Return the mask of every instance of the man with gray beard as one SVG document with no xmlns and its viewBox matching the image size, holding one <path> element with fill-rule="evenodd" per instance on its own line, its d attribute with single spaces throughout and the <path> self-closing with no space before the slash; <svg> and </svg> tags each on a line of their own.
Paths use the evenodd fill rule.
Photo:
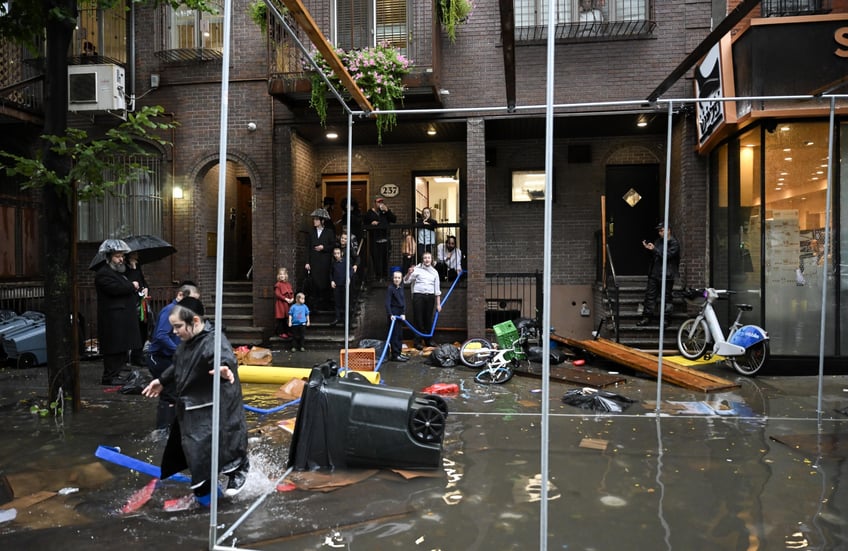
<svg viewBox="0 0 848 551">
<path fill-rule="evenodd" d="M 106 262 L 98 268 L 95 277 L 95 285 L 98 301 L 97 309 L 98 319 L 98 336 L 99 350 L 103 357 L 104 367 L 101 384 L 106 385 L 122 385 L 121 372 L 126 365 L 129 350 L 142 347 L 138 327 L 138 283 L 130 281 L 125 275 L 124 254 L 131 252 L 128 246 L 123 240 L 107 239 L 101 245 L 98 252 L 105 256 Z"/>
</svg>

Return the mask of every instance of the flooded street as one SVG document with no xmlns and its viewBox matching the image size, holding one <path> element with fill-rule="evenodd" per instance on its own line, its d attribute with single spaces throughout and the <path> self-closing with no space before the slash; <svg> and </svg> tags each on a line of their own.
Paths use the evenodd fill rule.
<svg viewBox="0 0 848 551">
<path fill-rule="evenodd" d="M 822 423 L 816 423 L 816 377 L 738 378 L 728 367 L 712 366 L 703 369 L 742 385 L 731 391 L 708 395 L 662 384 L 664 412 L 673 401 L 678 412 L 655 416 L 656 382 L 622 370 L 627 382 L 606 389 L 636 401 L 623 413 L 603 414 L 562 404 L 561 397 L 576 385 L 553 381 L 550 386 L 548 548 L 575 550 L 707 550 L 848 549 L 848 497 L 846 461 L 848 454 L 848 417 L 837 411 L 848 406 L 848 385 L 842 376 L 825 378 Z M 381 370 L 384 384 L 418 390 L 436 382 L 458 383 L 460 394 L 445 397 L 449 409 L 440 470 L 410 480 L 390 470 L 346 472 L 309 480 L 340 485 L 332 491 L 293 489 L 275 484 L 283 473 L 291 437 L 279 424 L 294 417 L 294 408 L 266 415 L 249 413 L 251 470 L 245 490 L 235 499 L 218 499 L 219 537 L 264 493 L 268 495 L 221 545 L 257 549 L 280 550 L 329 549 L 522 550 L 540 547 L 541 380 L 520 375 L 501 387 L 474 384 L 472 369 L 437 368 L 419 357 L 405 364 L 387 363 Z M 42 403 L 46 387 L 42 376 L 6 369 L 0 372 L 0 466 L 19 498 L 41 492 L 63 492 L 16 510 L 16 519 L 0 523 L 0 544 L 9 549 L 207 549 L 211 523 L 208 510 L 164 512 L 164 503 L 190 493 L 185 482 L 160 482 L 146 503 L 130 514 L 119 513 L 133 495 L 152 479 L 94 456 L 98 445 L 120 447 L 122 453 L 157 466 L 164 444 L 163 436 L 153 432 L 156 401 L 106 391 L 96 383 L 102 365 L 92 362 L 83 365 L 83 411 L 60 419 L 30 413 L 31 404 Z M 270 409 L 282 403 L 275 385 L 244 384 L 246 404 Z M 278 357 L 280 365 L 308 367 L 337 353 L 330 351 Z M 708 403 L 714 406 L 709 415 L 698 409 Z"/>
</svg>

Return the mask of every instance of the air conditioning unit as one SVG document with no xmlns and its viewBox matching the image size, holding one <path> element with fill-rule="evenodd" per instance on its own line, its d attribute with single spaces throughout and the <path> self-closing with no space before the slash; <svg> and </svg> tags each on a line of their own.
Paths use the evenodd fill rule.
<svg viewBox="0 0 848 551">
<path fill-rule="evenodd" d="M 125 73 L 122 67 L 112 64 L 85 64 L 68 66 L 68 110 L 73 112 L 82 111 L 110 111 L 126 109 L 125 92 Z"/>
</svg>

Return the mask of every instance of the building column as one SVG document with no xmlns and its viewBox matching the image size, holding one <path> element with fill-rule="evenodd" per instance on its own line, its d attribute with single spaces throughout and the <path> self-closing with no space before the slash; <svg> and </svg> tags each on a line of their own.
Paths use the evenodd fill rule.
<svg viewBox="0 0 848 551">
<path fill-rule="evenodd" d="M 485 276 L 486 270 L 486 206 L 485 123 L 482 118 L 469 118 L 467 122 L 466 140 L 467 144 L 466 217 L 467 245 L 465 245 L 467 260 L 467 332 L 468 338 L 485 336 L 486 286 Z"/>
</svg>

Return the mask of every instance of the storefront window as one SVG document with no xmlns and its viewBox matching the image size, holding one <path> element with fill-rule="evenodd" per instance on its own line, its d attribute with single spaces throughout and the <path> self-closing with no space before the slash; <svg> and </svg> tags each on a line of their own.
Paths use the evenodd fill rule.
<svg viewBox="0 0 848 551">
<path fill-rule="evenodd" d="M 717 149 L 712 158 L 713 187 L 714 191 L 711 209 L 713 214 L 712 231 L 713 254 L 711 280 L 714 288 L 733 290 L 728 300 L 719 301 L 714 305 L 724 328 L 728 327 L 735 318 L 737 311 L 735 304 L 750 304 L 754 310 L 745 314 L 744 321 L 756 324 L 762 323 L 761 292 L 761 199 L 760 187 L 761 157 L 760 130 L 756 129 L 743 134 L 739 139 Z"/>
<path fill-rule="evenodd" d="M 841 124 L 839 128 L 841 149 L 838 154 L 840 171 L 839 192 L 840 202 L 839 239 L 836 245 L 832 250 L 838 248 L 841 261 L 839 266 L 840 282 L 840 304 L 848 304 L 848 268 L 846 264 L 848 257 L 848 124 Z M 848 343 L 848 318 L 843 314 L 840 320 L 840 342 L 846 343 L 839 352 L 841 356 L 847 354 L 846 347 Z M 831 264 L 832 268 L 836 268 L 835 264 Z"/>
<path fill-rule="evenodd" d="M 770 333 L 772 353 L 790 355 L 817 355 L 819 351 L 819 331 L 822 309 L 822 287 L 824 280 L 824 239 L 827 179 L 828 124 L 824 123 L 779 123 L 765 133 L 765 226 L 764 239 L 766 315 L 764 328 Z M 825 355 L 834 355 L 834 322 L 835 300 L 834 283 L 831 276 L 828 282 L 827 316 L 825 338 Z"/>
</svg>

